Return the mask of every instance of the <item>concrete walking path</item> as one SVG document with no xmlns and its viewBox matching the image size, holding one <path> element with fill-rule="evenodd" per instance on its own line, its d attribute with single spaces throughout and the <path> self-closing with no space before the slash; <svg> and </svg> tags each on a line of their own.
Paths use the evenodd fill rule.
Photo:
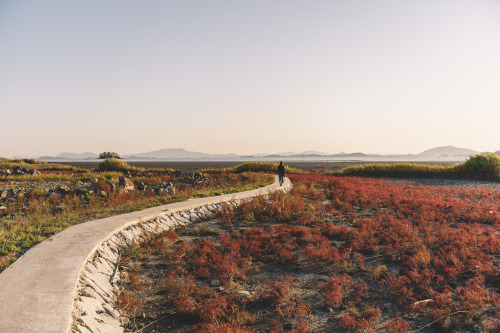
<svg viewBox="0 0 500 333">
<path fill-rule="evenodd" d="M 271 185 L 255 190 L 213 197 L 194 199 L 92 221 L 75 225 L 49 238 L 35 246 L 28 251 L 9 267 L 0 274 L 0 332 L 4 333 L 17 332 L 67 332 L 70 328 L 72 311 L 77 280 L 81 268 L 90 254 L 111 234 L 141 220 L 146 220 L 165 213 L 185 210 L 209 204 L 213 204 L 236 199 L 243 199 L 292 187 L 288 177 L 281 188 L 276 177 L 276 181 Z"/>
</svg>

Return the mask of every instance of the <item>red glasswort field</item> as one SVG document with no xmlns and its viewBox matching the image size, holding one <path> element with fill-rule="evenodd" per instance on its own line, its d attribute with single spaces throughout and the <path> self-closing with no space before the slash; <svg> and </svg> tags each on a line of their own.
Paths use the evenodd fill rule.
<svg viewBox="0 0 500 333">
<path fill-rule="evenodd" d="M 315 175 L 291 175 L 294 187 L 290 194 L 274 193 L 267 198 L 259 197 L 245 203 L 236 211 L 221 210 L 219 218 L 157 235 L 145 235 L 143 241 L 125 250 L 122 268 L 126 290 L 120 296 L 130 320 L 129 329 L 145 326 L 156 320 L 155 324 L 145 327 L 144 331 L 203 332 L 413 332 L 451 331 L 496 332 L 500 327 L 499 313 L 500 309 L 498 257 L 499 253 L 500 191 L 492 187 L 418 185 L 408 182 L 377 179 Z M 130 316 L 131 307 L 137 312 Z"/>
</svg>

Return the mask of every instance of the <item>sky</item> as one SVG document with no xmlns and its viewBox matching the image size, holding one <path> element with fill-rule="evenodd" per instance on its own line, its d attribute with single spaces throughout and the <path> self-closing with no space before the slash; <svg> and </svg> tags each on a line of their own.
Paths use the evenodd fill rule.
<svg viewBox="0 0 500 333">
<path fill-rule="evenodd" d="M 145 152 L 166 148 L 183 148 L 193 151 L 246 154 L 314 150 L 327 153 L 352 152 L 399 154 L 420 152 L 433 147 L 449 145 L 481 151 L 500 151 L 500 0 L 354 0 L 344 1 L 326 0 L 304 1 L 291 0 L 213 1 L 171 0 L 167 1 L 97 0 L 76 1 L 58 0 L 0 0 L 0 157 L 56 155 L 62 152 L 93 152 L 114 151 L 124 154 Z"/>
</svg>

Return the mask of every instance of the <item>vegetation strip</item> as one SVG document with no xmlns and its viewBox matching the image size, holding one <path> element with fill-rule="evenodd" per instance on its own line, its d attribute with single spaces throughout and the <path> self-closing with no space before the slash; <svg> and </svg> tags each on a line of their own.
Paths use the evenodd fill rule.
<svg viewBox="0 0 500 333">
<path fill-rule="evenodd" d="M 196 172 L 189 173 L 165 169 L 153 169 L 135 168 L 120 160 L 110 159 L 103 161 L 94 171 L 84 170 L 68 166 L 39 162 L 32 160 L 12 160 L 0 159 L 0 272 L 7 267 L 32 246 L 72 225 L 90 220 L 185 200 L 192 198 L 213 196 L 244 191 L 262 187 L 272 183 L 273 177 L 269 174 L 242 172 L 237 174 L 220 171 L 205 174 Z"/>
<path fill-rule="evenodd" d="M 398 178 L 441 178 L 464 179 L 491 180 L 500 181 L 500 157 L 492 153 L 483 153 L 471 157 L 465 162 L 455 165 L 450 166 L 436 165 L 431 165 L 412 163 L 375 163 L 358 166 L 350 166 L 338 171 L 333 172 L 329 172 L 330 174 L 354 176 L 381 177 Z"/>
</svg>

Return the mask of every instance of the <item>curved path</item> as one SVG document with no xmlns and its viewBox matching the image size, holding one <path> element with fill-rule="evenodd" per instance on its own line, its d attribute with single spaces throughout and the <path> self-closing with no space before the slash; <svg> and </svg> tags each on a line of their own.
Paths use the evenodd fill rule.
<svg viewBox="0 0 500 333">
<path fill-rule="evenodd" d="M 281 188 L 276 180 L 272 185 L 255 190 L 213 197 L 195 199 L 156 207 L 130 213 L 87 222 L 75 225 L 45 240 L 28 251 L 9 267 L 0 274 L 0 332 L 68 332 L 71 322 L 71 314 L 75 293 L 75 288 L 80 270 L 87 258 L 110 234 L 143 220 L 150 219 L 167 211 L 172 212 L 195 208 L 200 206 L 238 199 L 243 199 L 270 192 L 291 188 L 291 183 L 287 177 Z"/>
</svg>

